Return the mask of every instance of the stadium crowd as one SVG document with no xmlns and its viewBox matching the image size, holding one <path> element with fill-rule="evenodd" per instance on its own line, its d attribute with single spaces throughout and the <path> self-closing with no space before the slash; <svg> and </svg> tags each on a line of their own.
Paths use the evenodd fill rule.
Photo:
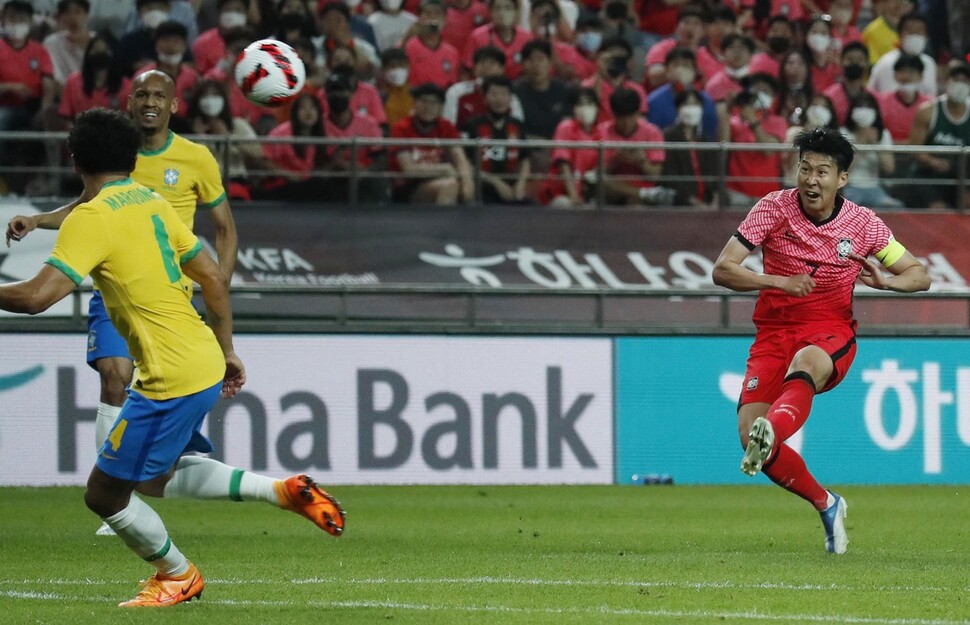
<svg viewBox="0 0 970 625">
<path fill-rule="evenodd" d="M 859 154 L 844 196 L 874 209 L 910 207 L 961 208 L 955 180 L 963 180 L 962 160 L 928 152 L 892 153 L 891 145 L 964 146 L 970 144 L 970 10 L 962 0 L 437 0 L 7 0 L 0 11 L 0 130 L 69 130 L 75 115 L 96 105 L 124 110 L 132 77 L 154 68 L 174 78 L 180 104 L 170 126 L 177 132 L 240 139 L 227 150 L 213 145 L 232 199 L 346 200 L 351 180 L 361 180 L 353 195 L 363 201 L 448 204 L 479 199 L 487 203 L 541 202 L 558 206 L 583 206 L 597 196 L 612 204 L 712 207 L 725 199 L 715 188 L 721 165 L 718 152 L 698 148 L 704 142 L 789 144 L 798 132 L 820 126 L 839 128 L 856 144 L 879 147 Z M 249 103 L 233 78 L 236 58 L 250 42 L 269 36 L 291 44 L 306 65 L 306 87 L 288 106 L 270 109 Z M 732 150 L 727 154 L 727 202 L 744 207 L 794 178 L 794 160 L 782 151 Z M 490 145 L 366 145 L 367 138 L 401 138 L 653 142 L 652 149 L 606 149 L 585 148 Z M 69 160 L 58 146 L 0 142 L 0 174 L 13 163 L 61 164 Z M 5 177 L 0 193 L 55 194 L 51 176 Z M 285 142 L 286 137 L 358 138 L 359 147 Z M 904 184 L 912 179 L 942 181 L 931 185 Z"/>
</svg>

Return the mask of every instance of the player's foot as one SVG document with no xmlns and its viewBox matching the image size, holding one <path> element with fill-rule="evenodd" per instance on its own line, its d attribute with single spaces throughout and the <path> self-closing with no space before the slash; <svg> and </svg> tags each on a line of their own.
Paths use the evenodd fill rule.
<svg viewBox="0 0 970 625">
<path fill-rule="evenodd" d="M 204 587 L 204 581 L 197 567 L 190 563 L 188 571 L 177 578 L 167 577 L 157 573 L 144 582 L 141 590 L 133 599 L 120 603 L 118 607 L 165 607 L 188 601 L 197 597 L 201 597 Z"/>
<path fill-rule="evenodd" d="M 116 536 L 115 532 L 107 523 L 103 522 L 101 526 L 96 530 L 96 536 Z"/>
<path fill-rule="evenodd" d="M 833 504 L 819 513 L 826 533 L 826 549 L 829 553 L 844 554 L 847 548 L 848 540 L 845 524 L 845 519 L 847 515 L 847 504 L 844 498 L 828 490 L 835 500 Z"/>
<path fill-rule="evenodd" d="M 309 519 L 326 532 L 336 537 L 343 533 L 345 522 L 345 512 L 341 507 L 338 501 L 321 488 L 309 477 L 305 475 L 297 475 L 275 483 L 275 488 L 284 508 L 295 512 Z"/>
<path fill-rule="evenodd" d="M 765 462 L 770 455 L 774 445 L 775 435 L 771 424 L 765 417 L 759 417 L 754 420 L 749 431 L 749 441 L 742 460 L 740 470 L 749 476 L 753 476 L 760 472 Z"/>
</svg>

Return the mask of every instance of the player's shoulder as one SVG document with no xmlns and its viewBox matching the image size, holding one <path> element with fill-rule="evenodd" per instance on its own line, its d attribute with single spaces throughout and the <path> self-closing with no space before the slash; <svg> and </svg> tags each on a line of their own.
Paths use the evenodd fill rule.
<svg viewBox="0 0 970 625">
<path fill-rule="evenodd" d="M 202 157 L 203 153 L 207 154 L 211 154 L 208 148 L 201 144 L 190 140 L 176 133 L 172 132 L 171 148 L 176 151 L 198 157 Z"/>
<path fill-rule="evenodd" d="M 867 207 L 855 203 L 843 197 L 839 215 L 843 215 L 854 221 L 864 221 L 868 222 L 876 220 L 880 220 L 875 211 Z"/>
<path fill-rule="evenodd" d="M 798 209 L 798 200 L 797 189 L 792 188 L 788 189 L 783 189 L 771 192 L 762 197 L 755 207 L 761 210 L 769 211 L 773 210 L 781 212 L 790 212 L 794 209 Z"/>
</svg>

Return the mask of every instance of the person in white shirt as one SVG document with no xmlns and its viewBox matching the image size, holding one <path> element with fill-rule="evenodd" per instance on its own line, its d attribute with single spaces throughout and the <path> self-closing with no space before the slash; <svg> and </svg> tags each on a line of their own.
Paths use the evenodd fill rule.
<svg viewBox="0 0 970 625">
<path fill-rule="evenodd" d="M 43 44 L 47 50 L 53 64 L 55 81 L 60 85 L 64 85 L 69 74 L 80 71 L 85 50 L 94 33 L 89 30 L 88 22 L 90 10 L 89 0 L 60 0 L 57 5 L 57 17 L 59 28 L 44 39 Z"/>
<path fill-rule="evenodd" d="M 867 87 L 871 90 L 883 93 L 897 91 L 898 85 L 894 76 L 894 65 L 902 54 L 906 54 L 919 57 L 923 63 L 924 68 L 920 85 L 920 92 L 930 97 L 938 96 L 937 75 L 937 66 L 933 58 L 925 52 L 928 28 L 926 18 L 921 14 L 914 12 L 902 17 L 898 28 L 900 47 L 884 54 L 872 67 Z"/>
<path fill-rule="evenodd" d="M 379 53 L 398 46 L 418 18 L 410 12 L 400 10 L 404 0 L 380 0 L 379 9 L 370 15 L 367 20 L 373 28 L 377 42 Z"/>
</svg>

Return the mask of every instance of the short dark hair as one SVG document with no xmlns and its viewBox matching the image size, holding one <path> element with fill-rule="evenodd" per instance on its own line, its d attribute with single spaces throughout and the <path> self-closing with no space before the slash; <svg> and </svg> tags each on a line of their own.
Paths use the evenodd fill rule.
<svg viewBox="0 0 970 625">
<path fill-rule="evenodd" d="M 739 33 L 730 33 L 721 40 L 721 48 L 722 52 L 736 43 L 739 42 L 748 49 L 749 53 L 754 54 L 757 49 L 754 40 L 747 36 Z"/>
<path fill-rule="evenodd" d="M 506 62 L 506 55 L 501 49 L 493 45 L 486 45 L 475 50 L 473 54 L 473 66 L 484 60 L 494 60 L 499 64 L 504 66 Z"/>
<path fill-rule="evenodd" d="M 611 109 L 614 117 L 625 116 L 639 113 L 642 103 L 641 95 L 632 89 L 621 88 L 614 91 L 609 100 Z"/>
<path fill-rule="evenodd" d="M 591 101 L 599 108 L 600 101 L 597 92 L 591 87 L 581 87 L 571 92 L 568 99 L 569 103 L 569 110 L 573 109 L 583 98 Z"/>
<path fill-rule="evenodd" d="M 443 103 L 445 99 L 445 91 L 439 86 L 432 82 L 426 82 L 416 86 L 411 89 L 411 94 L 414 99 L 430 95 L 435 97 L 439 102 Z"/>
<path fill-rule="evenodd" d="M 257 37 L 256 32 L 252 27 L 248 26 L 243 26 L 234 28 L 225 33 L 223 37 L 226 48 L 228 49 L 234 44 L 242 42 L 242 43 L 247 46 L 258 38 Z"/>
<path fill-rule="evenodd" d="M 409 58 L 402 48 L 388 48 L 381 53 L 381 65 L 385 66 L 391 63 L 402 61 L 405 63 L 410 64 Z"/>
<path fill-rule="evenodd" d="M 756 72 L 741 79 L 741 84 L 744 89 L 750 89 L 755 83 L 761 83 L 769 85 L 774 93 L 778 93 L 779 89 L 779 82 L 772 74 L 765 72 Z"/>
<path fill-rule="evenodd" d="M 59 0 L 56 8 L 57 14 L 64 14 L 70 6 L 75 6 L 82 9 L 86 12 L 90 13 L 90 4 L 88 0 Z"/>
<path fill-rule="evenodd" d="M 77 169 L 85 174 L 92 175 L 114 173 L 130 173 L 134 169 L 138 151 L 141 145 L 141 134 L 133 121 L 121 112 L 101 107 L 96 107 L 80 113 L 76 118 L 68 137 L 68 145 Z"/>
<path fill-rule="evenodd" d="M 711 21 L 725 21 L 733 23 L 737 21 L 737 15 L 731 7 L 724 4 L 719 4 L 711 10 Z"/>
<path fill-rule="evenodd" d="M 146 5 L 151 4 L 162 4 L 170 6 L 170 0 L 136 0 L 136 10 L 141 8 Z"/>
<path fill-rule="evenodd" d="M 350 9 L 345 3 L 340 0 L 332 0 L 319 6 L 318 12 L 318 16 L 322 17 L 328 13 L 335 11 L 341 13 L 350 22 L 351 16 Z"/>
<path fill-rule="evenodd" d="M 788 18 L 783 15 L 778 14 L 771 17 L 768 22 L 768 26 L 769 28 L 776 23 L 784 23 L 794 32 L 795 28 L 793 22 Z"/>
<path fill-rule="evenodd" d="M 693 88 L 687 87 L 677 93 L 674 97 L 675 106 L 678 108 L 684 105 L 688 99 L 692 97 L 702 104 L 704 103 L 699 92 Z"/>
<path fill-rule="evenodd" d="M 0 13 L 4 17 L 12 13 L 16 13 L 31 16 L 35 13 L 31 2 L 24 0 L 10 0 L 4 4 Z"/>
<path fill-rule="evenodd" d="M 801 132 L 794 138 L 793 147 L 798 149 L 800 158 L 807 152 L 812 152 L 828 156 L 835 162 L 839 173 L 848 171 L 854 157 L 854 149 L 851 143 L 838 130 L 825 127 L 820 127 L 808 132 Z"/>
<path fill-rule="evenodd" d="M 859 41 L 853 41 L 846 44 L 843 48 L 841 52 L 840 58 L 844 58 L 846 54 L 854 50 L 860 51 L 864 53 L 868 60 L 869 53 L 868 49 L 866 45 Z"/>
<path fill-rule="evenodd" d="M 955 76 L 961 75 L 965 77 L 970 78 L 970 66 L 966 63 L 961 62 L 950 66 L 948 70 L 946 75 L 947 79 L 951 78 Z"/>
<path fill-rule="evenodd" d="M 487 94 L 490 88 L 495 86 L 504 87 L 511 91 L 513 88 L 513 84 L 510 78 L 504 75 L 486 77 L 482 82 L 481 91 L 483 95 Z"/>
<path fill-rule="evenodd" d="M 915 55 L 901 54 L 893 65 L 893 71 L 914 70 L 921 74 L 923 73 L 925 66 L 920 57 Z"/>
<path fill-rule="evenodd" d="M 538 51 L 550 58 L 552 58 L 552 47 L 549 41 L 538 39 L 533 39 L 524 45 L 520 53 L 523 60 L 527 59 L 534 53 Z"/>
<path fill-rule="evenodd" d="M 691 62 L 696 68 L 696 56 L 694 52 L 686 47 L 678 46 L 671 49 L 667 54 L 665 60 L 665 64 L 668 64 L 676 60 L 686 60 Z"/>
<path fill-rule="evenodd" d="M 246 0 L 218 0 L 217 5 L 217 11 L 221 11 L 222 8 L 228 3 L 236 1 L 241 2 L 244 6 L 247 4 Z"/>
<path fill-rule="evenodd" d="M 679 10 L 677 20 L 679 22 L 690 17 L 695 17 L 705 22 L 709 21 L 705 12 L 702 8 L 694 5 L 687 5 Z"/>
<path fill-rule="evenodd" d="M 159 25 L 155 30 L 154 39 L 156 43 L 161 39 L 167 37 L 178 37 L 188 42 L 188 31 L 186 26 L 180 22 L 172 20 L 167 20 Z"/>
<path fill-rule="evenodd" d="M 897 26 L 896 31 L 901 32 L 905 24 L 909 22 L 920 22 L 926 27 L 928 24 L 926 17 L 922 14 L 916 11 L 909 12 L 901 17 Z"/>
<path fill-rule="evenodd" d="M 632 57 L 633 51 L 632 45 L 624 37 L 616 36 L 611 36 L 603 39 L 597 52 L 604 52 L 612 48 L 623 48 L 627 57 Z"/>
</svg>

